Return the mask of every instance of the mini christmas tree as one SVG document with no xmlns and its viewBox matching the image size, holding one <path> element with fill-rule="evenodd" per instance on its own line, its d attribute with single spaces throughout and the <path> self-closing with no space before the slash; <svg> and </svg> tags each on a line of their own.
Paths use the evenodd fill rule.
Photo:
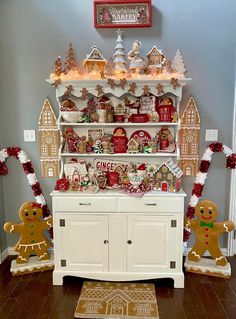
<svg viewBox="0 0 236 319">
<path fill-rule="evenodd" d="M 122 73 L 127 73 L 126 65 L 124 48 L 123 43 L 122 35 L 123 31 L 119 30 L 117 32 L 117 37 L 115 51 L 115 55 L 114 53 L 115 59 L 114 57 L 115 70 Z"/>
<path fill-rule="evenodd" d="M 78 73 L 79 69 L 79 68 L 76 62 L 73 48 L 71 43 L 70 42 L 68 51 L 67 55 L 64 69 L 64 73 L 66 74 L 70 71 L 72 70 L 73 71 L 77 71 Z"/>
<path fill-rule="evenodd" d="M 172 64 L 172 70 L 173 68 L 176 72 L 184 75 L 185 74 L 187 70 L 186 69 L 182 55 L 179 49 L 178 49 L 175 56 L 173 61 Z"/>
<path fill-rule="evenodd" d="M 54 74 L 59 77 L 60 77 L 60 76 L 62 72 L 62 63 L 60 55 L 56 60 L 54 64 Z"/>
</svg>

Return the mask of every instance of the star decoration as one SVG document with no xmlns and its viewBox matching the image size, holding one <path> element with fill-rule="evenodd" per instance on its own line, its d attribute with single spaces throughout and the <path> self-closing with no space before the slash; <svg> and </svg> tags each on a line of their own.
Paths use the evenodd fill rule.
<svg viewBox="0 0 236 319">
<path fill-rule="evenodd" d="M 117 33 L 117 37 L 120 36 L 122 37 L 123 31 L 120 29 L 119 29 L 115 32 Z"/>
<path fill-rule="evenodd" d="M 82 99 L 87 99 L 88 97 L 88 90 L 85 88 L 84 88 L 80 91 L 82 94 L 81 98 L 82 96 Z"/>
<path fill-rule="evenodd" d="M 55 88 L 59 87 L 57 86 L 61 84 L 61 79 L 56 79 L 58 80 L 54 80 L 56 81 L 51 84 L 51 85 L 55 87 Z"/>
<path fill-rule="evenodd" d="M 70 85 L 65 88 L 67 89 L 64 94 L 66 95 L 70 95 L 69 96 L 73 94 L 71 93 L 75 90 L 74 89 L 72 85 Z"/>
<path fill-rule="evenodd" d="M 135 82 L 133 82 L 129 85 L 130 87 L 128 91 L 129 92 L 133 94 L 135 94 L 135 93 L 137 86 Z"/>
<path fill-rule="evenodd" d="M 109 78 L 107 82 L 107 83 L 110 87 L 113 91 L 116 85 L 114 80 L 110 78 Z"/>
<path fill-rule="evenodd" d="M 171 80 L 170 84 L 173 85 L 174 90 L 175 89 L 181 85 L 178 83 L 178 79 L 174 78 L 171 78 Z"/>
<path fill-rule="evenodd" d="M 150 89 L 148 85 L 145 85 L 143 88 L 143 95 L 149 95 L 150 93 Z"/>
<path fill-rule="evenodd" d="M 103 95 L 105 94 L 103 90 L 103 86 L 102 86 L 98 84 L 95 89 L 97 91 L 98 95 L 98 96 Z"/>
<path fill-rule="evenodd" d="M 158 94 L 159 95 L 163 93 L 164 95 L 164 92 L 165 94 L 164 87 L 160 82 L 156 87 Z"/>
<path fill-rule="evenodd" d="M 122 79 L 120 79 L 120 84 L 119 84 L 122 89 L 124 89 L 125 85 L 127 84 L 127 80 L 124 78 Z"/>
</svg>

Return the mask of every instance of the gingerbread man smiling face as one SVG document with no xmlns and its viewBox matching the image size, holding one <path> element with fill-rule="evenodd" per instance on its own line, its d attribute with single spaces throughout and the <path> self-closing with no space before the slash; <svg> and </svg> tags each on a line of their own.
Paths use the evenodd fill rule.
<svg viewBox="0 0 236 319">
<path fill-rule="evenodd" d="M 197 205 L 195 209 L 195 215 L 197 219 L 190 219 L 186 221 L 186 228 L 190 229 L 194 231 L 196 235 L 195 243 L 188 255 L 188 260 L 198 262 L 206 251 L 209 251 L 212 257 L 215 261 L 217 265 L 224 266 L 227 264 L 227 260 L 223 255 L 219 246 L 219 237 L 221 233 L 232 231 L 234 228 L 234 223 L 230 221 L 216 222 L 218 215 L 218 210 L 217 205 L 213 202 L 209 200 L 201 200 Z"/>
<path fill-rule="evenodd" d="M 196 206 L 195 211 L 195 216 L 200 220 L 204 222 L 211 222 L 216 221 L 216 220 L 218 216 L 218 209 L 215 203 L 208 201 L 202 201 Z"/>
<path fill-rule="evenodd" d="M 38 221 L 42 218 L 42 211 L 41 206 L 36 204 L 37 203 L 24 203 L 21 207 L 19 212 L 19 216 L 21 220 L 25 223 L 30 223 Z"/>
</svg>

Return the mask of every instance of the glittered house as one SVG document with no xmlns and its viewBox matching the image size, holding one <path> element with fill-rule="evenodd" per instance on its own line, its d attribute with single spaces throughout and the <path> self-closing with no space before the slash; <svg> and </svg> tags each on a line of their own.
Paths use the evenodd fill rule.
<svg viewBox="0 0 236 319">
<path fill-rule="evenodd" d="M 89 73 L 93 71 L 98 72 L 104 72 L 107 61 L 103 56 L 99 50 L 96 44 L 94 43 L 92 47 L 92 50 L 87 56 L 85 60 L 84 58 L 83 65 L 87 71 Z"/>
<path fill-rule="evenodd" d="M 147 56 L 148 64 L 148 69 L 149 71 L 154 70 L 161 71 L 162 68 L 165 61 L 165 58 L 161 50 L 159 49 L 154 45 L 151 50 L 150 50 L 146 56 Z"/>
</svg>

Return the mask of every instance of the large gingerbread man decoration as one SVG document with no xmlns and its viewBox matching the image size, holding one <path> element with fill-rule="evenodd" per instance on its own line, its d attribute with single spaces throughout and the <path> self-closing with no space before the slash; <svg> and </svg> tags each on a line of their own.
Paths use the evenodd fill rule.
<svg viewBox="0 0 236 319">
<path fill-rule="evenodd" d="M 218 210 L 217 205 L 213 202 L 209 200 L 201 200 L 196 206 L 195 211 L 195 215 L 197 219 L 187 219 L 185 223 L 187 228 L 194 231 L 196 235 L 195 243 L 188 255 L 188 260 L 198 262 L 206 251 L 210 251 L 209 252 L 217 265 L 224 266 L 227 264 L 227 259 L 223 255 L 219 246 L 219 237 L 222 233 L 231 231 L 235 228 L 234 223 L 230 221 L 216 222 L 218 215 Z"/>
<path fill-rule="evenodd" d="M 19 233 L 21 236 L 15 247 L 15 249 L 19 254 L 16 260 L 16 263 L 23 264 L 27 262 L 30 256 L 33 252 L 37 254 L 39 260 L 46 260 L 50 259 L 50 255 L 48 252 L 48 248 L 53 245 L 43 234 L 45 230 L 49 230 L 52 226 L 52 217 L 49 217 L 43 220 L 42 217 L 42 210 L 41 205 L 33 202 L 26 202 L 22 204 L 19 210 L 19 216 L 22 221 L 22 224 L 14 224 L 8 222 L 4 224 L 4 231 L 11 233 Z"/>
</svg>

